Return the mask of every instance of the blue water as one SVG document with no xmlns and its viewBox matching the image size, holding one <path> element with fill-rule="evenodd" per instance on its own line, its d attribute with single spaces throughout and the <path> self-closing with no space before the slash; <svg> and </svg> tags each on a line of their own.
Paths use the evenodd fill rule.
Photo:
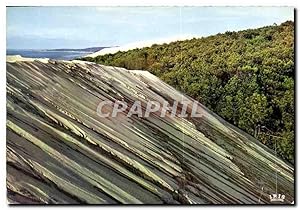
<svg viewBox="0 0 300 210">
<path fill-rule="evenodd" d="M 6 53 L 8 54 L 6 55 L 21 55 L 22 57 L 37 58 L 47 58 L 61 60 L 70 60 L 81 57 L 90 54 L 94 52 L 88 51 L 76 51 L 72 50 L 68 51 L 68 50 L 63 51 L 59 50 L 59 51 L 54 50 L 48 51 L 50 50 L 23 50 L 7 49 Z"/>
</svg>

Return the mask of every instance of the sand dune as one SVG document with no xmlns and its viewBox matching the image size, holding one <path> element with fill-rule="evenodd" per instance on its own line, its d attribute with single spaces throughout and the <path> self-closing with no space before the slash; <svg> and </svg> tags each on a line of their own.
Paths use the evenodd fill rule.
<svg viewBox="0 0 300 210">
<path fill-rule="evenodd" d="M 106 48 L 97 52 L 84 56 L 87 57 L 95 57 L 100 55 L 111 54 L 115 53 L 119 51 L 127 51 L 133 49 L 146 47 L 150 47 L 154 44 L 162 44 L 166 43 L 167 44 L 171 42 L 182 40 L 185 40 L 194 38 L 195 36 L 190 35 L 186 35 L 184 36 L 177 36 L 169 38 L 165 38 L 153 40 L 147 40 L 131 43 L 121 46 Z"/>
<path fill-rule="evenodd" d="M 294 201 L 294 171 L 292 167 L 274 155 L 272 151 L 252 137 L 228 123 L 199 103 L 198 112 L 203 114 L 199 118 L 159 117 L 155 114 L 148 118 L 140 118 L 136 116 L 127 117 L 122 113 L 116 118 L 100 118 L 96 113 L 98 102 L 105 100 L 124 100 L 128 102 L 139 100 L 144 104 L 150 100 L 160 101 L 187 100 L 193 102 L 194 100 L 182 94 L 153 75 L 144 71 L 131 71 L 121 68 L 110 67 L 82 61 L 62 61 L 16 58 L 7 59 L 7 181 L 8 199 L 10 203 L 39 203 L 74 204 L 79 203 L 102 204 L 114 204 L 118 203 L 131 204 L 242 204 L 270 203 L 269 194 L 275 193 L 275 174 L 278 169 L 278 192 L 285 195 L 285 204 Z"/>
</svg>

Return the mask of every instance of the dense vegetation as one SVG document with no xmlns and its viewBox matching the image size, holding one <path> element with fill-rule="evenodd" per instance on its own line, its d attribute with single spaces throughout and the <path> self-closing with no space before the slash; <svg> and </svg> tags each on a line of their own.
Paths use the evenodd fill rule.
<svg viewBox="0 0 300 210">
<path fill-rule="evenodd" d="M 177 89 L 196 99 L 227 120 L 252 135 L 271 148 L 275 147 L 275 139 L 277 143 L 277 153 L 289 162 L 294 163 L 294 82 L 295 78 L 294 63 L 294 22 L 288 21 L 279 25 L 269 26 L 257 29 L 252 29 L 236 32 L 228 32 L 204 38 L 173 42 L 169 44 L 157 45 L 149 47 L 95 57 L 84 59 L 107 65 L 119 66 L 129 69 L 141 69 L 149 71 Z"/>
</svg>

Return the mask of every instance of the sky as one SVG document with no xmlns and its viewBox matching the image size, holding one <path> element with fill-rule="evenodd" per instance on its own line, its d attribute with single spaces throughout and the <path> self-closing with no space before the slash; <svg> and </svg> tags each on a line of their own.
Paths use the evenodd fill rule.
<svg viewBox="0 0 300 210">
<path fill-rule="evenodd" d="M 142 41 L 174 39 L 174 37 L 199 37 L 211 35 L 228 31 L 236 31 L 251 28 L 255 28 L 275 24 L 279 24 L 288 20 L 294 20 L 294 9 L 291 7 L 7 7 L 6 33 L 7 49 L 41 49 L 74 48 L 120 46 Z"/>
</svg>

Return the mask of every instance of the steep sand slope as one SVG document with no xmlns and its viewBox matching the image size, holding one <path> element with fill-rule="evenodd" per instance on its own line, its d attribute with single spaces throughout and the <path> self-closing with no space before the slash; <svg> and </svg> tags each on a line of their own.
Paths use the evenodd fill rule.
<svg viewBox="0 0 300 210">
<path fill-rule="evenodd" d="M 11 203 L 90 203 L 94 204 L 111 203 L 149 204 L 172 203 L 197 203 L 201 204 L 240 203 L 270 203 L 269 194 L 276 193 L 275 174 L 278 169 L 278 192 L 286 196 L 285 203 L 291 203 L 294 198 L 294 172 L 292 167 L 273 155 L 273 152 L 253 138 L 235 127 L 229 124 L 200 104 L 198 112 L 202 114 L 200 118 L 172 118 L 168 115 L 162 119 L 155 114 L 148 118 L 139 118 L 135 115 L 127 119 L 124 113 L 115 118 L 100 118 L 96 113 L 98 102 L 105 100 L 122 100 L 133 103 L 136 99 L 142 101 L 143 106 L 149 100 L 163 101 L 184 100 L 194 100 L 183 95 L 148 72 L 128 70 L 79 61 L 60 61 L 11 58 L 7 60 L 7 180 L 8 198 Z"/>
</svg>

